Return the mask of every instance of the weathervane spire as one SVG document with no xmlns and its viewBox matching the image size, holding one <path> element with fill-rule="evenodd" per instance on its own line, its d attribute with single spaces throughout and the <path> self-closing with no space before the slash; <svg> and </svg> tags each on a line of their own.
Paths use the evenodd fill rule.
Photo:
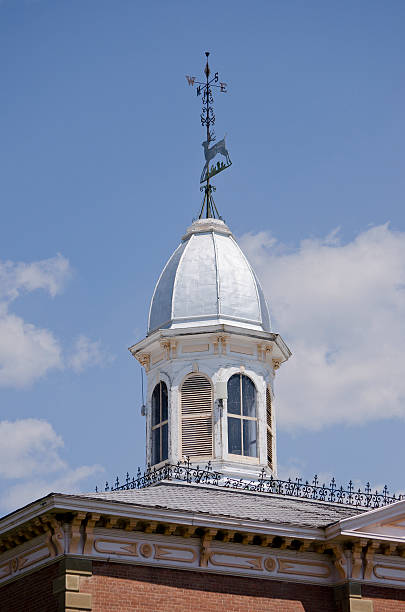
<svg viewBox="0 0 405 612">
<path fill-rule="evenodd" d="M 210 53 L 206 51 L 206 62 L 204 73 L 206 78 L 205 82 L 196 81 L 196 77 L 185 76 L 190 86 L 197 85 L 197 96 L 202 95 L 202 111 L 200 117 L 202 126 L 206 128 L 206 139 L 202 144 L 204 150 L 205 162 L 200 179 L 200 183 L 205 185 L 200 187 L 200 191 L 204 192 L 204 197 L 199 216 L 199 218 L 206 217 L 220 218 L 219 214 L 213 199 L 212 193 L 216 188 L 210 184 L 210 178 L 229 167 L 232 163 L 225 145 L 225 137 L 210 147 L 210 143 L 214 142 L 216 138 L 212 127 L 215 123 L 215 115 L 213 107 L 213 98 L 212 87 L 218 88 L 223 93 L 227 92 L 227 83 L 219 82 L 219 76 L 217 71 L 210 80 L 211 73 L 208 60 Z M 221 154 L 225 158 L 225 162 L 218 162 L 209 166 L 210 162 L 217 154 Z"/>
</svg>

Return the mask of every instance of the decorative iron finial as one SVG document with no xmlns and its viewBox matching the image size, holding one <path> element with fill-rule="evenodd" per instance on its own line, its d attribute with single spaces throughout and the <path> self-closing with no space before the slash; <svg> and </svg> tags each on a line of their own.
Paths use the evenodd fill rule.
<svg viewBox="0 0 405 612">
<path fill-rule="evenodd" d="M 213 200 L 212 192 L 215 191 L 215 187 L 210 184 L 210 178 L 221 172 L 232 165 L 225 143 L 225 137 L 210 147 L 210 143 L 214 142 L 216 138 L 212 127 L 215 123 L 215 116 L 213 106 L 213 99 L 212 88 L 216 87 L 223 93 L 227 92 L 227 83 L 219 82 L 219 76 L 217 71 L 211 79 L 209 79 L 211 73 L 208 60 L 210 53 L 205 51 L 206 59 L 204 71 L 206 78 L 205 83 L 196 80 L 196 77 L 185 75 L 190 86 L 197 85 L 197 96 L 202 95 L 202 101 L 203 105 L 200 117 L 202 126 L 206 128 L 206 139 L 202 144 L 206 161 L 201 174 L 200 183 L 207 183 L 199 190 L 205 193 L 200 213 L 198 218 L 206 217 L 221 218 Z M 213 158 L 220 154 L 225 158 L 225 161 L 219 161 L 215 164 L 209 165 Z"/>
</svg>

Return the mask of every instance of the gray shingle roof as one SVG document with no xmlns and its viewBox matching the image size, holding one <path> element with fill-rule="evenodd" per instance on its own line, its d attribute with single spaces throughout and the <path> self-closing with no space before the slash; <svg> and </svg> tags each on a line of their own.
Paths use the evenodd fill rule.
<svg viewBox="0 0 405 612">
<path fill-rule="evenodd" d="M 81 497 L 107 500 L 139 506 L 220 516 L 233 517 L 237 519 L 246 519 L 268 523 L 295 525 L 303 527 L 324 527 L 345 518 L 357 515 L 365 511 L 356 508 L 325 502 L 255 492 L 231 490 L 194 484 L 167 482 L 162 482 L 152 486 L 138 490 L 132 490 L 82 494 Z"/>
</svg>

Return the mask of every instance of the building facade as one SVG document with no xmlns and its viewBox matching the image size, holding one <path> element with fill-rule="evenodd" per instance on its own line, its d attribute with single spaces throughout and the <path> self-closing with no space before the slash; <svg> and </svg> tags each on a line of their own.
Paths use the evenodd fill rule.
<svg viewBox="0 0 405 612">
<path fill-rule="evenodd" d="M 405 610 L 405 500 L 371 511 L 339 504 L 250 491 L 231 490 L 212 485 L 163 481 L 143 489 L 80 495 L 49 495 L 2 519 L 1 523 L 0 586 L 0 608 L 1 612 L 120 611 L 222 611 L 321 612 L 398 612 Z"/>
<path fill-rule="evenodd" d="M 293 612 L 405 612 L 405 502 L 369 492 L 361 493 L 322 485 L 277 481 L 274 373 L 291 354 L 281 337 L 271 329 L 266 301 L 258 279 L 223 220 L 208 218 L 193 222 L 163 270 L 152 297 L 147 336 L 129 349 L 147 372 L 147 400 L 145 410 L 147 472 L 103 492 L 75 495 L 52 493 L 0 519 L 0 612 L 136 612 L 248 611 Z"/>
</svg>

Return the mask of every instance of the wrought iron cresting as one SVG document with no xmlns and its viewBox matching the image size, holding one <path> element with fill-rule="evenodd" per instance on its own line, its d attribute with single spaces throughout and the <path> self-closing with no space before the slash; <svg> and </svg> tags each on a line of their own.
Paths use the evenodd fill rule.
<svg viewBox="0 0 405 612">
<path fill-rule="evenodd" d="M 108 481 L 105 485 L 104 491 L 118 491 L 143 489 L 163 481 L 172 481 L 206 485 L 216 487 L 265 493 L 347 505 L 355 507 L 373 509 L 388 505 L 405 498 L 405 495 L 390 495 L 386 484 L 381 492 L 372 490 L 369 482 L 363 489 L 355 489 L 353 482 L 349 482 L 347 488 L 338 487 L 333 477 L 329 485 L 321 484 L 316 474 L 311 483 L 300 478 L 284 480 L 276 479 L 272 477 L 268 478 L 264 468 L 259 474 L 257 480 L 239 479 L 231 478 L 213 470 L 210 462 L 202 469 L 198 466 L 194 468 L 188 457 L 185 462 L 175 465 L 167 464 L 157 469 L 148 467 L 146 471 L 142 473 L 139 467 L 136 477 L 131 478 L 128 472 L 125 479 L 121 484 L 118 477 L 110 487 Z"/>
<path fill-rule="evenodd" d="M 210 184 L 210 179 L 214 176 L 232 165 L 225 143 L 225 137 L 211 147 L 210 146 L 216 139 L 213 129 L 216 120 L 213 105 L 213 88 L 218 88 L 220 92 L 227 92 L 227 83 L 220 82 L 218 72 L 210 79 L 211 72 L 208 61 L 209 52 L 205 52 L 206 58 L 206 63 L 204 71 L 206 78 L 205 82 L 197 81 L 195 77 L 187 75 L 186 78 L 190 86 L 197 85 L 197 96 L 202 95 L 202 110 L 200 117 L 202 126 L 206 128 L 206 139 L 202 144 L 206 161 L 200 179 L 200 183 L 207 183 L 202 187 L 200 187 L 200 191 L 204 192 L 204 197 L 199 216 L 200 220 L 205 214 L 205 217 L 221 218 L 216 207 L 212 194 L 216 190 L 214 186 Z M 210 166 L 210 162 L 217 154 L 221 154 L 225 158 L 225 162 L 220 161 Z"/>
</svg>

